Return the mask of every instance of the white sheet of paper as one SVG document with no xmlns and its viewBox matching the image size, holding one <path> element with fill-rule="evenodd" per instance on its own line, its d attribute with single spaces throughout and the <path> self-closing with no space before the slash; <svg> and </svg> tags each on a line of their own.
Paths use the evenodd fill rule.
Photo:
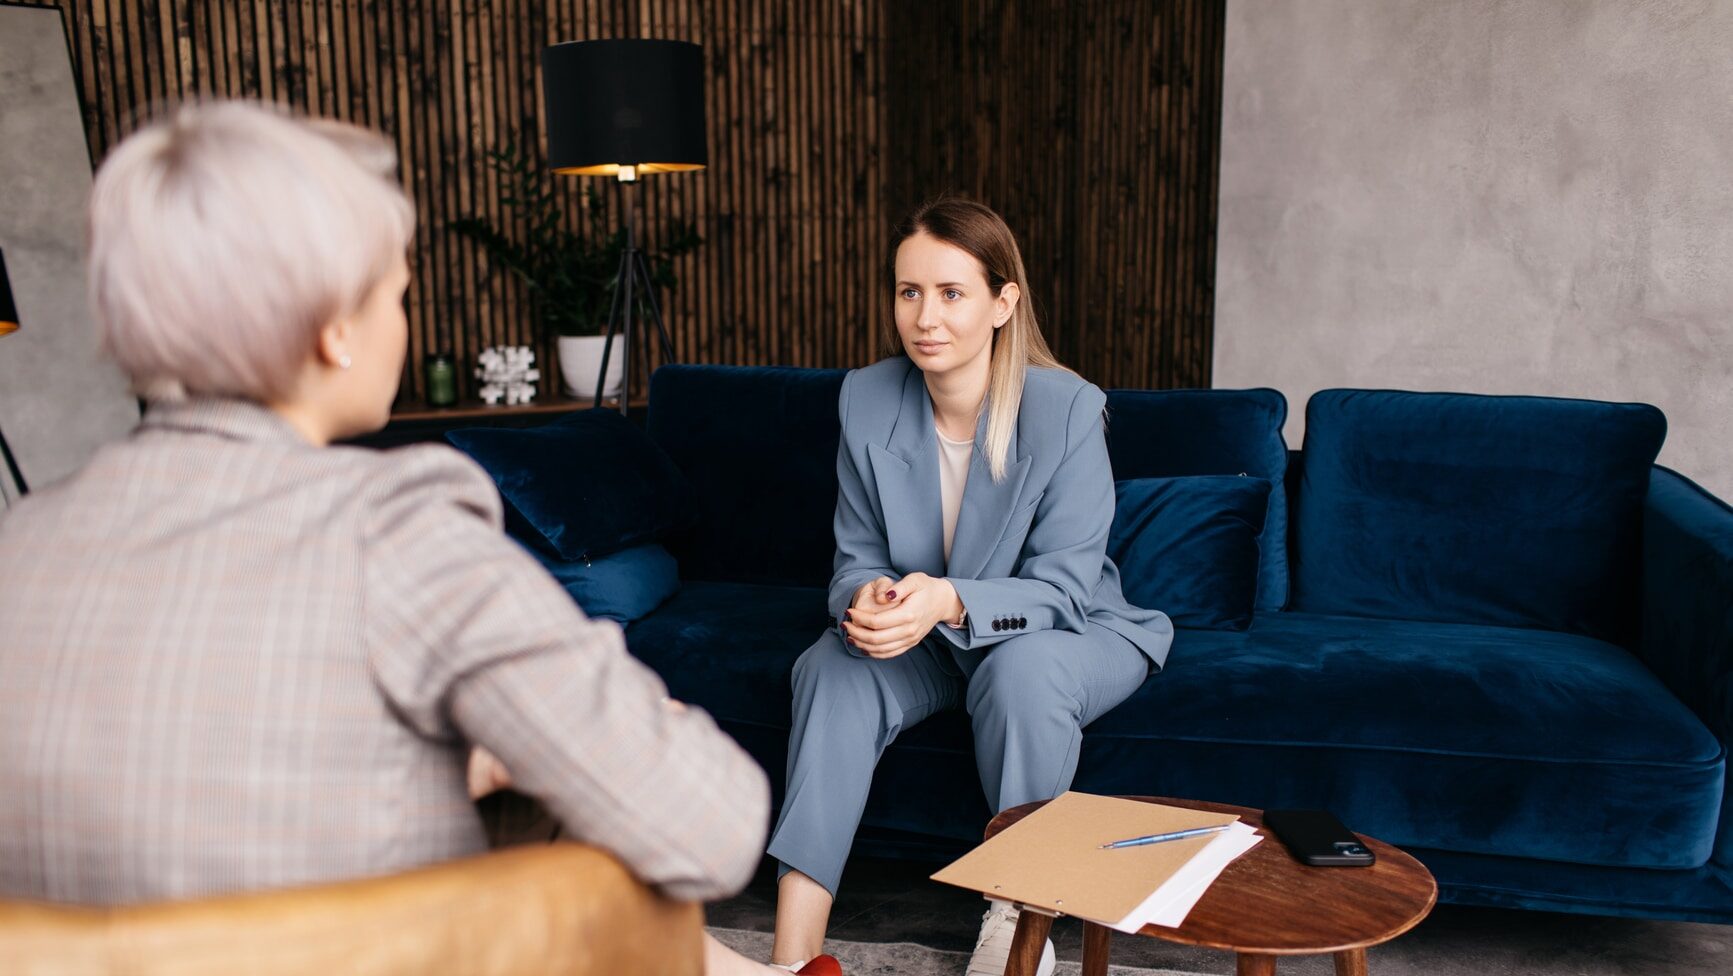
<svg viewBox="0 0 1733 976">
<path fill-rule="evenodd" d="M 1242 822 L 1236 822 L 1210 842 L 1178 872 L 1153 892 L 1126 917 L 1109 927 L 1124 933 L 1134 933 L 1148 923 L 1174 928 L 1180 925 L 1211 884 L 1230 863 L 1254 847 L 1263 839 L 1256 829 Z"/>
</svg>

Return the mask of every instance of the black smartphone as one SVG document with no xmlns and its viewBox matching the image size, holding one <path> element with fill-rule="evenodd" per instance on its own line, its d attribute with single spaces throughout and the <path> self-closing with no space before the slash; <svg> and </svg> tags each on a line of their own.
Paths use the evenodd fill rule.
<svg viewBox="0 0 1733 976">
<path fill-rule="evenodd" d="M 1264 811 L 1262 820 L 1300 862 L 1316 866 L 1371 866 L 1375 860 L 1373 852 L 1345 827 L 1335 815 L 1325 810 L 1284 809 Z"/>
</svg>

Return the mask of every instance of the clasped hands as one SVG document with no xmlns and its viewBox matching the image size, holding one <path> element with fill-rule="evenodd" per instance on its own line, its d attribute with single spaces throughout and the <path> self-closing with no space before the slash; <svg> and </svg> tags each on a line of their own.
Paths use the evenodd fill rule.
<svg viewBox="0 0 1733 976">
<path fill-rule="evenodd" d="M 874 659 L 889 659 L 904 653 L 921 642 L 939 623 L 960 618 L 965 609 L 953 585 L 947 579 L 931 577 L 923 573 L 913 573 L 899 580 L 881 576 L 857 590 L 850 608 L 844 615 L 842 628 L 850 645 Z"/>
</svg>

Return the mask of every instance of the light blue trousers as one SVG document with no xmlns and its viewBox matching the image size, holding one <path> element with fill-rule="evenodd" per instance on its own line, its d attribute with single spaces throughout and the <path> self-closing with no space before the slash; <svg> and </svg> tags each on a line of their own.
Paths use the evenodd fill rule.
<svg viewBox="0 0 1733 976">
<path fill-rule="evenodd" d="M 1082 728 L 1131 695 L 1148 676 L 1150 660 L 1129 641 L 1106 628 L 1091 626 L 1083 633 L 1047 631 L 1023 634 L 992 646 L 984 656 L 958 651 L 936 636 L 895 658 L 880 661 L 849 652 L 837 630 L 828 631 L 796 661 L 793 673 L 794 699 L 786 797 L 769 845 L 769 854 L 782 863 L 782 873 L 796 869 L 820 883 L 834 896 L 865 807 L 873 772 L 881 755 L 901 731 L 938 712 L 966 705 L 972 724 L 978 773 L 990 807 L 997 811 L 1031 801 L 1051 799 L 1068 789 L 1077 766 Z"/>
</svg>

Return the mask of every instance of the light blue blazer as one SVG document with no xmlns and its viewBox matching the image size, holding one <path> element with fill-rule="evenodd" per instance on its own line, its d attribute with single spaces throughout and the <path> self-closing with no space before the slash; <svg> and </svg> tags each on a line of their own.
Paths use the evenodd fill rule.
<svg viewBox="0 0 1733 976">
<path fill-rule="evenodd" d="M 1116 504 L 1103 423 L 1104 395 L 1097 387 L 1064 370 L 1029 367 L 1003 481 L 993 482 L 986 460 L 986 411 L 982 412 L 948 566 L 944 557 L 938 455 L 932 403 L 921 372 L 907 357 L 896 357 L 848 373 L 840 395 L 839 493 L 834 523 L 837 552 L 827 600 L 831 615 L 839 621 L 859 587 L 880 576 L 900 577 L 916 571 L 951 580 L 968 613 L 964 629 L 941 624 L 934 630 L 958 649 L 957 657 L 969 670 L 994 643 L 1051 629 L 1085 634 L 1090 627 L 1106 628 L 1130 640 L 1158 669 L 1164 664 L 1174 633 L 1165 613 L 1131 606 L 1123 597 L 1117 568 L 1105 551 Z"/>
</svg>

